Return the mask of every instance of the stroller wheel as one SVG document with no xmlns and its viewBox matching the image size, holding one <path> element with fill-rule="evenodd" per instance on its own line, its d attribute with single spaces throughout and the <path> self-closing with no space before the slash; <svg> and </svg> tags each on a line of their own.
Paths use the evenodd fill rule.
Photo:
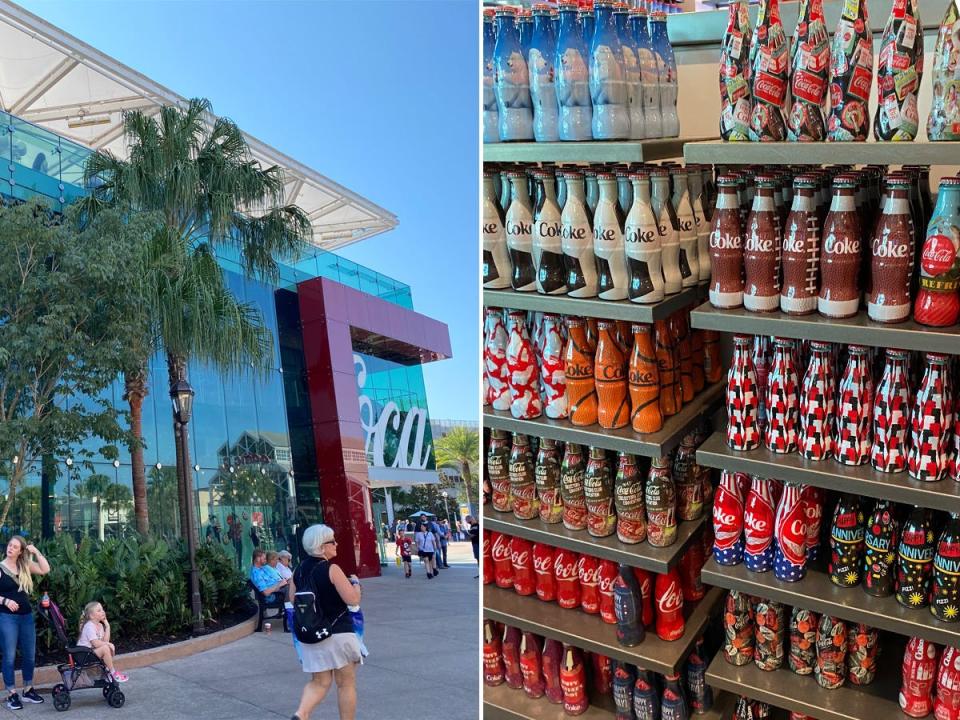
<svg viewBox="0 0 960 720">
<path fill-rule="evenodd" d="M 114 685 L 110 684 L 109 684 L 102 688 L 102 693 L 104 698 L 106 699 L 109 695 L 111 691 L 114 687 Z"/>
<path fill-rule="evenodd" d="M 64 684 L 57 684 L 52 691 L 52 697 L 54 706 L 57 711 L 65 711 L 69 709 L 71 705 L 71 697 Z"/>
<path fill-rule="evenodd" d="M 115 687 L 107 696 L 107 701 L 110 707 L 117 708 L 121 708 L 125 702 L 125 697 L 123 692 L 119 689 Z"/>
</svg>

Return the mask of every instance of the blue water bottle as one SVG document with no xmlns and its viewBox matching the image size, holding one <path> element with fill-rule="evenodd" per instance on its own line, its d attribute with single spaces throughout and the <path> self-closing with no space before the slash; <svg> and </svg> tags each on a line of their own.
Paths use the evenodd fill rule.
<svg viewBox="0 0 960 720">
<path fill-rule="evenodd" d="M 615 21 L 613 0 L 598 0 L 595 4 L 595 30 L 590 48 L 589 75 L 590 92 L 593 105 L 592 135 L 595 140 L 629 139 L 630 135 L 630 121 L 628 88 L 621 44 Z"/>
<path fill-rule="evenodd" d="M 557 37 L 555 62 L 556 76 L 555 88 L 559 107 L 559 140 L 564 141 L 583 141 L 592 139 L 592 105 L 590 97 L 588 77 L 588 44 L 584 38 L 584 29 L 579 17 L 576 0 L 565 0 L 560 3 L 560 27 Z"/>
<path fill-rule="evenodd" d="M 549 7 L 543 3 L 534 6 L 534 24 L 533 35 L 527 57 L 530 76 L 530 89 L 533 108 L 534 137 L 538 142 L 559 141 L 558 118 L 558 105 L 555 81 L 556 37 Z"/>
<path fill-rule="evenodd" d="M 520 141 L 533 139 L 532 110 L 530 95 L 528 66 L 520 42 L 519 32 L 515 20 L 516 9 L 508 6 L 503 6 L 496 9 L 497 34 L 493 58 L 495 73 L 495 81 L 494 88 L 498 111 L 499 137 L 501 141 Z"/>
<path fill-rule="evenodd" d="M 485 9 L 483 15 L 483 109 L 483 143 L 494 143 L 499 142 L 498 114 L 496 98 L 494 90 L 495 72 L 493 56 L 496 38 L 493 19 L 496 12 L 492 9 Z"/>
<path fill-rule="evenodd" d="M 679 137 L 679 121 L 677 111 L 677 97 L 678 93 L 677 74 L 677 65 L 672 46 L 668 37 L 666 12 L 661 11 L 653 13 L 650 17 L 650 27 L 651 37 L 658 63 L 660 88 L 660 105 L 663 124 L 663 137 Z"/>
</svg>

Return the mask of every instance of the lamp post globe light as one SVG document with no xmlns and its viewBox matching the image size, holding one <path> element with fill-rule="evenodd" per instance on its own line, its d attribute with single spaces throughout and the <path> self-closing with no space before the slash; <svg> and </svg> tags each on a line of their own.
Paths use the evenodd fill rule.
<svg viewBox="0 0 960 720">
<path fill-rule="evenodd" d="M 184 507 L 180 510 L 183 521 L 183 530 L 186 540 L 189 562 L 189 579 L 191 611 L 193 618 L 193 629 L 200 632 L 203 628 L 202 611 L 198 573 L 196 561 L 196 544 L 197 538 L 193 482 L 190 472 L 189 449 L 187 426 L 191 418 L 194 393 L 193 389 L 185 379 L 181 378 L 170 387 L 170 395 L 173 406 L 177 451 L 177 474 L 184 500 Z"/>
<path fill-rule="evenodd" d="M 449 514 L 448 501 L 449 493 L 445 490 L 441 492 L 444 502 L 446 519 L 450 524 L 450 518 Z"/>
</svg>

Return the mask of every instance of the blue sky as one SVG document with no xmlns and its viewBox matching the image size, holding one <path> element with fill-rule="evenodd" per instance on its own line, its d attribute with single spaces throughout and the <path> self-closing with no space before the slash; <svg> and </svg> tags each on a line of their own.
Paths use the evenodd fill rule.
<svg viewBox="0 0 960 720">
<path fill-rule="evenodd" d="M 429 2 L 174 2 L 85 0 L 81 2 L 18 0 L 26 9 L 186 97 L 209 97 L 217 114 L 229 116 L 248 132 L 398 215 L 399 228 L 340 251 L 344 256 L 411 285 L 416 310 L 448 323 L 455 358 L 424 367 L 432 418 L 477 419 L 479 311 L 477 257 L 478 181 L 477 4 L 468 0 L 433 0 Z"/>
</svg>

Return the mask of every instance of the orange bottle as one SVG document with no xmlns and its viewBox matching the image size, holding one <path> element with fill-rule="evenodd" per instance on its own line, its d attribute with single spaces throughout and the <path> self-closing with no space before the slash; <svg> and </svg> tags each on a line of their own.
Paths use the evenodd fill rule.
<svg viewBox="0 0 960 720">
<path fill-rule="evenodd" d="M 685 311 L 679 311 L 670 318 L 670 323 L 678 350 L 680 374 L 680 386 L 682 393 L 682 404 L 692 402 L 694 394 L 690 331 L 686 318 Z"/>
<path fill-rule="evenodd" d="M 656 320 L 655 325 L 656 354 L 659 373 L 660 389 L 660 408 L 663 416 L 668 417 L 676 414 L 679 410 L 677 392 L 679 385 L 678 373 L 675 361 L 670 328 L 667 320 Z"/>
<path fill-rule="evenodd" d="M 627 321 L 620 320 L 616 321 L 617 327 L 617 339 L 620 346 L 624 351 L 626 361 L 628 359 L 632 349 L 632 334 L 631 323 Z"/>
<path fill-rule="evenodd" d="M 703 330 L 704 362 L 706 381 L 711 384 L 718 382 L 721 378 L 723 373 L 723 368 L 720 359 L 720 341 L 718 331 L 710 330 Z"/>
<path fill-rule="evenodd" d="M 590 348 L 595 352 L 598 336 L 598 320 L 592 317 L 586 318 L 587 328 L 587 338 Z"/>
<path fill-rule="evenodd" d="M 599 402 L 598 407 L 598 421 L 602 428 L 609 429 L 625 427 L 630 421 L 630 409 L 626 373 L 626 356 L 616 338 L 617 326 L 615 321 L 600 320 L 598 326 L 599 334 L 595 361 L 596 387 Z"/>
<path fill-rule="evenodd" d="M 565 371 L 569 418 L 574 426 L 588 426 L 597 422 L 598 404 L 594 373 L 594 350 L 587 340 L 586 323 L 583 318 L 569 316 L 566 320 L 568 335 L 565 357 Z"/>
<path fill-rule="evenodd" d="M 694 390 L 695 394 L 700 392 L 704 389 L 705 383 L 704 355 L 703 338 L 703 331 L 698 329 L 692 329 L 691 334 L 692 377 Z"/>
<path fill-rule="evenodd" d="M 660 405 L 660 387 L 656 351 L 649 325 L 635 324 L 632 326 L 633 338 L 633 348 L 630 360 L 628 377 L 630 394 L 632 405 L 632 428 L 636 433 L 652 433 L 662 429 L 663 421 Z"/>
</svg>

